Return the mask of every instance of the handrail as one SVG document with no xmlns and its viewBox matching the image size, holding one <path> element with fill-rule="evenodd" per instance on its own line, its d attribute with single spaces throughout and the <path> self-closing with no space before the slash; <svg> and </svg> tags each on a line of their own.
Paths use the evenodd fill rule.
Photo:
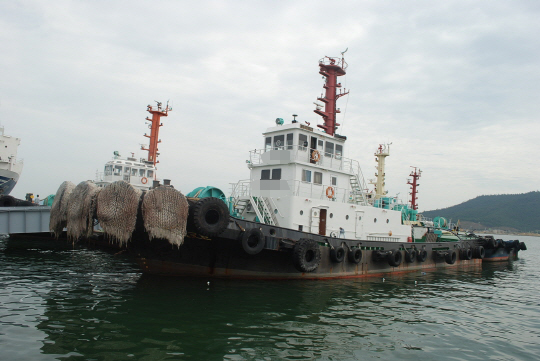
<svg viewBox="0 0 540 361">
<path fill-rule="evenodd" d="M 279 210 L 279 209 L 275 203 L 275 202 L 272 197 L 268 197 L 269 201 L 271 201 L 272 205 L 275 210 L 277 210 L 278 214 L 283 218 L 285 218 L 281 213 Z"/>
</svg>

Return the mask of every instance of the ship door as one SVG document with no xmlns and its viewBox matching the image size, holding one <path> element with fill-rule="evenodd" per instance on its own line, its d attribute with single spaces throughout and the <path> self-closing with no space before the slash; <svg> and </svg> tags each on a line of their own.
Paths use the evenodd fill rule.
<svg viewBox="0 0 540 361">
<path fill-rule="evenodd" d="M 310 150 L 309 155 L 310 163 L 316 163 L 316 160 L 313 159 L 313 153 L 316 149 L 317 151 L 317 137 L 313 137 L 313 135 L 310 140 Z"/>
<path fill-rule="evenodd" d="M 326 227 L 327 213 L 327 209 L 316 208 L 312 208 L 311 213 L 311 233 L 314 233 L 322 235 L 326 235 Z"/>
<path fill-rule="evenodd" d="M 364 212 L 362 211 L 357 211 L 355 215 L 355 234 L 356 238 L 361 238 L 363 234 Z"/>
<path fill-rule="evenodd" d="M 326 235 L 326 224 L 327 210 L 325 209 L 320 209 L 319 228 L 319 235 Z"/>
</svg>

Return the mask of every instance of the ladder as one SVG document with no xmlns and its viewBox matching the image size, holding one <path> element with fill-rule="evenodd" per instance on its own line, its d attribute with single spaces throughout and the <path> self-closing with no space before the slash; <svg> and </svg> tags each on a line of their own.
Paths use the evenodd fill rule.
<svg viewBox="0 0 540 361">
<path fill-rule="evenodd" d="M 353 203 L 363 205 L 368 205 L 367 199 L 366 199 L 364 191 L 365 187 L 366 187 L 362 179 L 362 182 L 357 174 L 354 174 L 350 176 L 350 182 L 352 191 Z"/>
<path fill-rule="evenodd" d="M 270 225 L 276 225 L 277 221 L 274 215 L 270 210 L 266 200 L 262 197 L 258 197 L 250 196 L 250 200 L 254 210 L 260 222 Z"/>
</svg>

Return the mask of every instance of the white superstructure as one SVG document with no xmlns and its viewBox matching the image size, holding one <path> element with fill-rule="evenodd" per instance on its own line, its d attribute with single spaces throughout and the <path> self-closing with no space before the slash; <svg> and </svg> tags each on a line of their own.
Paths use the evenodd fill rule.
<svg viewBox="0 0 540 361">
<path fill-rule="evenodd" d="M 250 179 L 238 182 L 234 187 L 232 197 L 237 215 L 249 220 L 256 220 L 267 224 L 329 236 L 356 239 L 406 242 L 411 235 L 411 227 L 401 223 L 401 211 L 374 207 L 357 161 L 343 157 L 346 138 L 336 134 L 332 135 L 316 130 L 309 126 L 294 122 L 270 128 L 264 133 L 264 148 L 250 152 L 248 163 L 250 170 Z"/>
<path fill-rule="evenodd" d="M 111 183 L 122 180 L 141 190 L 149 190 L 151 187 L 156 174 L 156 168 L 153 164 L 153 162 L 142 159 L 137 159 L 134 157 L 122 158 L 118 152 L 114 152 L 114 158 L 106 163 L 103 172 L 97 172 L 95 183 L 102 188 Z"/>
<path fill-rule="evenodd" d="M 0 125 L 0 195 L 5 195 L 9 194 L 16 184 L 23 169 L 23 159 L 17 159 L 17 150 L 20 143 L 20 138 L 17 138 L 4 134 L 4 127 Z"/>
</svg>

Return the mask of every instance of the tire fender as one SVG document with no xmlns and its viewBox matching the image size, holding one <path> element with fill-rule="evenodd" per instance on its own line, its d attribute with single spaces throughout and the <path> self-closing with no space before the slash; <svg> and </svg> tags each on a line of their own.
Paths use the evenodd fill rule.
<svg viewBox="0 0 540 361">
<path fill-rule="evenodd" d="M 408 263 L 414 263 L 417 257 L 417 253 L 416 249 L 411 249 L 405 252 L 405 258 Z"/>
<path fill-rule="evenodd" d="M 212 197 L 207 197 L 199 200 L 190 209 L 190 213 L 192 213 L 192 221 L 196 231 L 202 235 L 211 237 L 213 236 L 217 236 L 223 232 L 227 227 L 229 222 L 229 214 L 227 206 L 221 199 Z"/>
<path fill-rule="evenodd" d="M 317 269 L 320 263 L 321 257 L 320 247 L 319 247 L 318 243 L 311 239 L 301 239 L 294 245 L 293 252 L 293 262 L 296 269 L 301 272 L 311 272 Z"/>
<path fill-rule="evenodd" d="M 245 252 L 250 255 L 255 255 L 261 252 L 264 248 L 266 244 L 265 236 L 261 230 L 257 228 L 253 228 L 246 231 L 242 233 L 242 246 Z"/>
<path fill-rule="evenodd" d="M 345 255 L 346 252 L 344 247 L 340 246 L 338 247 L 336 247 L 330 250 L 330 257 L 332 261 L 336 263 L 340 263 L 344 261 Z"/>
<path fill-rule="evenodd" d="M 397 267 L 401 264 L 402 260 L 402 254 L 400 250 L 392 250 L 388 255 L 387 257 L 389 265 L 393 267 Z"/>
<path fill-rule="evenodd" d="M 362 258 L 362 252 L 360 248 L 353 248 L 347 253 L 349 262 L 353 263 L 358 264 L 361 262 Z"/>
</svg>

